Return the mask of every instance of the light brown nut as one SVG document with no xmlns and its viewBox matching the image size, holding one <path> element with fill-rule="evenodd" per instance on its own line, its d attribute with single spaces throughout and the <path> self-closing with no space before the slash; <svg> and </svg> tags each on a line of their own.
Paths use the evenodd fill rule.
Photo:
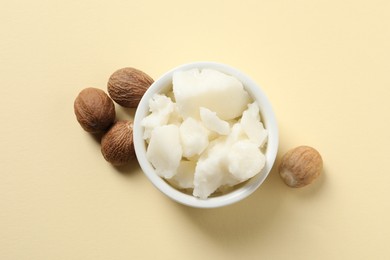
<svg viewBox="0 0 390 260">
<path fill-rule="evenodd" d="M 74 102 L 74 112 L 78 121 L 83 129 L 88 132 L 92 133 L 96 133 L 103 132 L 111 126 L 115 120 L 115 107 L 113 102 L 111 99 L 103 90 L 95 88 L 86 88 L 79 93 Z"/>
<path fill-rule="evenodd" d="M 110 76 L 107 86 L 108 92 L 110 96 L 115 102 L 124 107 L 132 108 L 136 108 L 145 92 L 153 82 L 154 82 L 152 78 L 145 73 L 135 68 L 127 67 L 128 68 L 123 68 L 116 71 Z"/>
<path fill-rule="evenodd" d="M 307 146 L 300 146 L 288 151 L 283 157 L 279 169 L 279 173 L 281 177 L 286 184 L 291 187 L 297 188 L 305 186 L 311 183 L 321 174 L 323 167 L 323 161 L 321 156 L 318 151 L 311 147 Z"/>
</svg>

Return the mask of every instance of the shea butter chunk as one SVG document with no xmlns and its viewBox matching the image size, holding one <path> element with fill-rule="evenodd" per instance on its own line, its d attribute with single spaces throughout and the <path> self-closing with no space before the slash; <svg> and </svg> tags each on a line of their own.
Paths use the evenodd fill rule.
<svg viewBox="0 0 390 260">
<path fill-rule="evenodd" d="M 168 122 L 172 113 L 175 111 L 175 105 L 170 98 L 164 95 L 160 94 L 155 94 L 149 101 L 149 109 L 151 113 L 146 117 L 142 120 L 141 125 L 145 128 L 143 138 L 149 140 L 151 136 L 151 133 L 154 128 L 158 126 L 166 125 Z"/>
<path fill-rule="evenodd" d="M 165 178 L 172 178 L 176 173 L 180 163 L 182 155 L 182 149 L 180 141 L 179 132 L 179 128 L 175 125 L 165 125 L 157 127 L 151 132 L 151 136 L 147 151 L 147 158 L 155 168 L 158 175 Z"/>
<path fill-rule="evenodd" d="M 184 189 L 192 188 L 195 186 L 193 185 L 194 179 L 194 174 L 196 165 L 196 161 L 194 161 L 182 160 L 177 170 L 177 172 L 169 181 L 171 184 L 179 188 Z"/>
<path fill-rule="evenodd" d="M 249 140 L 253 142 L 259 147 L 263 146 L 267 139 L 268 133 L 267 131 L 260 120 L 259 108 L 256 102 L 253 103 L 248 105 L 248 109 L 244 111 L 242 116 L 241 121 L 242 128 L 246 135 L 248 136 Z"/>
<path fill-rule="evenodd" d="M 223 185 L 228 184 L 233 184 L 233 183 L 230 177 L 225 175 L 229 174 L 227 170 L 226 163 L 226 158 L 228 147 L 226 144 L 226 137 L 220 137 L 210 143 L 207 149 L 202 155 L 199 159 L 195 170 L 193 195 L 202 199 L 205 199 Z"/>
<path fill-rule="evenodd" d="M 179 128 L 182 147 L 183 147 L 183 156 L 189 158 L 202 153 L 209 144 L 208 137 L 208 130 L 198 121 L 190 117 L 183 121 Z"/>
<path fill-rule="evenodd" d="M 245 91 L 242 83 L 234 77 L 212 69 L 192 69 L 187 71 L 178 71 L 173 74 L 173 92 L 180 112 L 184 118 L 191 117 L 199 119 L 199 107 L 205 107 L 216 113 L 220 119 L 227 120 L 233 119 L 242 115 L 242 113 L 250 102 L 250 98 L 247 92 Z"/>
<path fill-rule="evenodd" d="M 230 130 L 230 128 L 229 123 L 219 118 L 216 113 L 206 108 L 202 107 L 200 107 L 200 117 L 203 123 L 208 130 L 213 131 L 221 135 L 225 135 L 229 134 Z"/>
<path fill-rule="evenodd" d="M 227 144 L 231 145 L 240 140 L 248 139 L 248 138 L 242 128 L 242 127 L 241 123 L 235 123 L 231 128 L 231 130 L 228 136 L 227 137 L 227 141 L 226 139 Z"/>
<path fill-rule="evenodd" d="M 227 159 L 228 169 L 231 174 L 239 181 L 244 181 L 251 178 L 262 170 L 265 164 L 265 157 L 260 151 L 256 145 L 252 142 L 247 140 L 242 140 L 244 141 L 239 141 L 233 144 L 227 155 Z"/>
</svg>

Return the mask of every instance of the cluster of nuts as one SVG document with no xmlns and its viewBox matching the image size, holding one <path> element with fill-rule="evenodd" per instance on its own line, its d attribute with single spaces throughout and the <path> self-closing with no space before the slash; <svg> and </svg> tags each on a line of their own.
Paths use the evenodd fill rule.
<svg viewBox="0 0 390 260">
<path fill-rule="evenodd" d="M 126 120 L 116 120 L 116 115 L 114 101 L 121 106 L 129 108 L 136 108 L 145 92 L 153 82 L 152 78 L 143 72 L 134 68 L 127 67 L 115 71 L 110 77 L 107 85 L 108 95 L 103 90 L 96 88 L 87 88 L 82 90 L 78 95 L 74 102 L 74 110 L 77 120 L 83 129 L 88 132 L 94 134 L 103 134 L 101 141 L 101 151 L 105 159 L 112 164 L 117 166 L 126 164 L 135 157 L 133 142 L 133 122 Z"/>
</svg>

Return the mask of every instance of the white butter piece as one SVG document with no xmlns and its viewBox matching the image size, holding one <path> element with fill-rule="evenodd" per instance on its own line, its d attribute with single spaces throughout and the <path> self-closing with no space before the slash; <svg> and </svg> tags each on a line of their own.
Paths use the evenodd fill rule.
<svg viewBox="0 0 390 260">
<path fill-rule="evenodd" d="M 190 117 L 183 121 L 179 128 L 180 133 L 180 137 L 183 150 L 183 156 L 189 158 L 190 158 L 196 155 L 199 155 L 205 150 L 209 143 L 208 138 L 208 130 L 198 121 Z"/>
<path fill-rule="evenodd" d="M 179 188 L 186 189 L 195 187 L 194 186 L 194 176 L 196 164 L 196 161 L 194 161 L 182 160 L 177 170 L 177 173 L 168 181 L 171 183 L 175 186 Z"/>
<path fill-rule="evenodd" d="M 219 118 L 216 113 L 206 108 L 202 107 L 200 107 L 200 117 L 203 123 L 208 130 L 215 132 L 221 135 L 228 135 L 230 131 L 230 128 L 229 123 Z"/>
<path fill-rule="evenodd" d="M 194 180 L 194 186 L 193 195 L 202 199 L 205 199 L 218 189 L 224 182 L 224 176 L 227 171 L 222 165 L 223 159 L 226 154 L 225 139 L 219 138 L 212 142 L 207 150 L 200 158 L 196 166 Z"/>
<path fill-rule="evenodd" d="M 254 176 L 260 172 L 263 168 L 265 164 L 265 157 L 254 143 L 248 140 L 242 140 L 244 141 L 239 141 L 233 144 L 227 155 L 227 162 L 229 171 L 236 179 L 240 181 L 244 181 Z"/>
<path fill-rule="evenodd" d="M 166 125 L 162 126 L 159 126 L 153 129 L 148 147 L 146 155 L 148 160 L 149 160 L 155 169 L 157 174 L 161 177 L 166 178 L 172 178 L 176 173 L 180 163 L 182 156 L 182 147 L 180 141 L 179 132 L 179 128 L 175 125 Z"/>
<path fill-rule="evenodd" d="M 259 108 L 256 102 L 252 102 L 254 103 L 248 105 L 248 109 L 244 111 L 240 122 L 243 130 L 250 140 L 256 144 L 259 147 L 263 146 L 266 141 L 268 134 L 267 130 L 264 127 L 261 121 L 260 120 Z"/>
<path fill-rule="evenodd" d="M 155 94 L 149 102 L 149 110 L 152 112 L 142 120 L 141 125 L 145 128 L 143 138 L 148 141 L 150 139 L 152 130 L 159 126 L 166 125 L 168 122 L 172 113 L 175 111 L 175 103 L 173 103 L 171 99 L 166 96 L 162 94 Z"/>
<path fill-rule="evenodd" d="M 241 116 L 251 99 L 245 90 L 241 82 L 234 77 L 212 69 L 192 69 L 187 71 L 178 71 L 173 74 L 173 90 L 176 102 L 183 118 L 192 117 L 199 120 L 199 107 L 205 107 L 216 113 L 220 119 L 229 120 Z"/>
</svg>

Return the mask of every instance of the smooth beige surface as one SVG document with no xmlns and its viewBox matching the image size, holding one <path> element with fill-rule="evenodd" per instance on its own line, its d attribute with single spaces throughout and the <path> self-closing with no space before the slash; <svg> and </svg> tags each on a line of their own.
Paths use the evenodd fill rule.
<svg viewBox="0 0 390 260">
<path fill-rule="evenodd" d="M 1 1 L 0 16 L 0 120 L 0 260 L 47 259 L 382 259 L 390 259 L 390 176 L 389 171 L 390 151 L 390 104 L 390 4 L 389 0 L 353 1 L 246 1 L 173 1 Z M 245 72 L 261 85 L 273 104 L 280 127 L 280 150 L 278 158 L 290 148 L 302 144 L 311 145 L 321 152 L 325 163 L 324 175 L 315 183 L 303 189 L 291 189 L 283 184 L 275 168 L 260 189 L 240 203 L 220 209 L 200 210 L 178 205 L 160 194 L 148 181 L 135 162 L 127 167 L 114 168 L 103 160 L 98 141 L 80 128 L 73 113 L 73 101 L 80 90 L 90 85 L 104 89 L 111 73 L 120 67 L 131 66 L 144 70 L 155 79 L 176 65 L 196 60 L 208 60 L 226 63 Z M 118 118 L 129 119 L 133 112 L 117 107 Z"/>
</svg>

